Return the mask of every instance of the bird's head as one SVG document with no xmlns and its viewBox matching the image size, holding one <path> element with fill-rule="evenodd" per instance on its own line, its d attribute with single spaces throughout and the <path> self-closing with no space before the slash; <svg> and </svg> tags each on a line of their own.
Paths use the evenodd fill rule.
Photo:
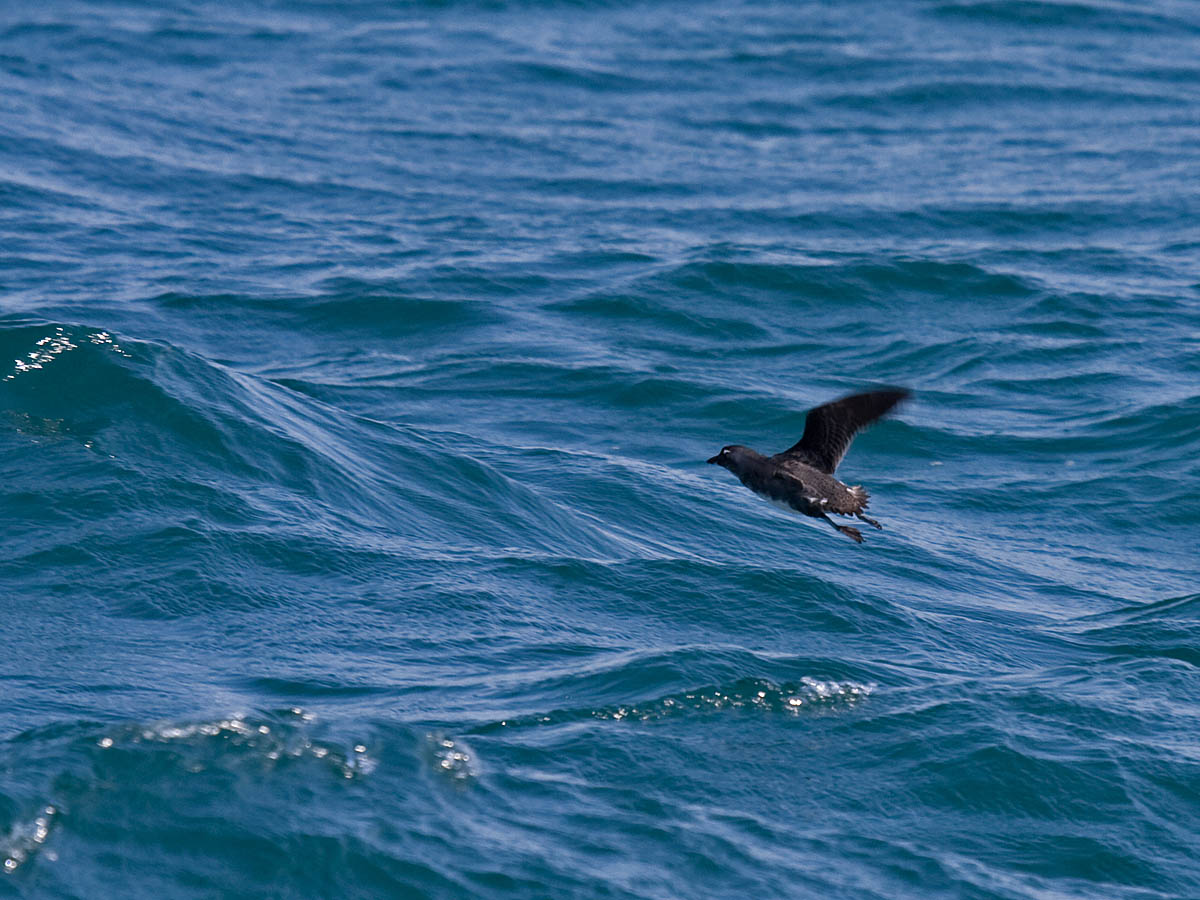
<svg viewBox="0 0 1200 900">
<path fill-rule="evenodd" d="M 740 445 L 730 445 L 725 447 L 715 456 L 706 461 L 710 464 L 716 464 L 728 469 L 736 469 L 740 463 L 746 456 L 750 452 L 749 449 Z"/>
</svg>

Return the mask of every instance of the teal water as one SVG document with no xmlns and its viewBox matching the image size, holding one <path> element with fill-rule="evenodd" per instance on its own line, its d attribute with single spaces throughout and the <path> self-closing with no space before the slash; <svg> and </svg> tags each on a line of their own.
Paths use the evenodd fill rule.
<svg viewBox="0 0 1200 900">
<path fill-rule="evenodd" d="M 49 2 L 0 10 L 0 582 L 0 896 L 31 898 L 1171 898 L 1200 896 L 1200 198 L 1200 13 L 1193 4 L 1096 2 L 610 3 Z M 911 386 L 915 399 L 856 441 L 838 474 L 868 488 L 883 528 L 861 545 L 761 502 L 705 459 L 730 442 L 776 452 L 797 440 L 808 407 L 880 382 Z"/>
</svg>

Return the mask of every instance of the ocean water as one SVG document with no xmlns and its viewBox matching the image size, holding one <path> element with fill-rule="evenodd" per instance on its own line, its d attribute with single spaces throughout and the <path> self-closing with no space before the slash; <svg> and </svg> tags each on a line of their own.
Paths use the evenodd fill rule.
<svg viewBox="0 0 1200 900">
<path fill-rule="evenodd" d="M 1200 6 L 1184 2 L 986 0 L 739 3 L 48 1 L 0 8 L 0 898 L 1200 898 Z M 867 487 L 883 527 L 860 544 L 761 502 L 705 458 L 734 441 L 772 453 L 795 442 L 812 405 L 878 383 L 911 386 L 914 400 L 856 440 L 838 475 Z"/>
</svg>

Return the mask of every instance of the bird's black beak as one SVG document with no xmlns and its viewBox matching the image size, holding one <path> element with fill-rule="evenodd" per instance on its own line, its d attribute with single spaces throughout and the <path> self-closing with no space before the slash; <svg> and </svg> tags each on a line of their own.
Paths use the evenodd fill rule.
<svg viewBox="0 0 1200 900">
<path fill-rule="evenodd" d="M 715 456 L 707 460 L 707 464 L 717 464 L 719 461 L 719 456 Z"/>
</svg>

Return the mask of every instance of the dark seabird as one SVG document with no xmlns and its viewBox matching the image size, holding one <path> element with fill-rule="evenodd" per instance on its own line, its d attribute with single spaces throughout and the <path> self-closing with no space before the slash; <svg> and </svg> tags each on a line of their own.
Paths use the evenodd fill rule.
<svg viewBox="0 0 1200 900">
<path fill-rule="evenodd" d="M 860 486 L 847 486 L 832 475 L 848 449 L 856 432 L 883 415 L 911 393 L 897 387 L 846 396 L 808 411 L 802 439 L 790 448 L 769 458 L 741 445 L 728 445 L 707 462 L 725 467 L 738 477 L 742 483 L 764 499 L 811 517 L 824 519 L 833 527 L 861 544 L 862 533 L 854 527 L 839 525 L 829 518 L 829 513 L 855 517 L 879 529 L 882 525 L 862 513 L 868 504 L 868 493 Z"/>
</svg>

